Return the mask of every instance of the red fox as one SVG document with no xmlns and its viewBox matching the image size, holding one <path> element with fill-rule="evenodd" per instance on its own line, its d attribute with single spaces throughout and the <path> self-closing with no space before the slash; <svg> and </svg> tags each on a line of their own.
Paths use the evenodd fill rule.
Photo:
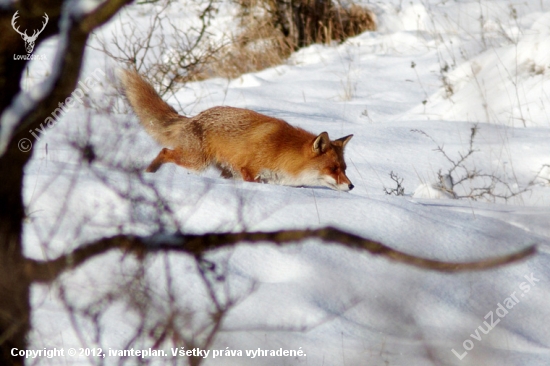
<svg viewBox="0 0 550 366">
<path fill-rule="evenodd" d="M 300 128 L 295 127 L 282 120 L 267 116 L 251 110 L 231 107 L 213 107 L 193 117 L 181 116 L 158 95 L 152 86 L 136 72 L 124 70 L 119 74 L 127 99 L 147 132 L 159 143 L 165 146 L 147 168 L 146 172 L 156 172 L 163 163 L 173 163 L 194 171 L 201 171 L 212 165 L 218 168 L 224 178 L 241 178 L 245 181 L 258 182 L 295 186 L 324 186 L 335 190 L 350 191 L 354 186 L 345 174 L 344 148 L 353 134 L 331 141 L 326 131 L 317 136 Z"/>
</svg>

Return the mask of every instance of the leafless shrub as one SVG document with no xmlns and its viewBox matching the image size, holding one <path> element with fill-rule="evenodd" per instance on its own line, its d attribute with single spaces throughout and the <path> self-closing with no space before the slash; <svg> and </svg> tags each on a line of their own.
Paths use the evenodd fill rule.
<svg viewBox="0 0 550 366">
<path fill-rule="evenodd" d="M 396 186 L 395 188 L 388 188 L 384 187 L 384 190 L 387 196 L 388 195 L 403 196 L 404 194 L 404 186 L 402 186 L 403 181 L 404 179 L 402 178 L 397 174 L 392 171 L 389 173 L 391 179 L 395 182 Z"/>
<path fill-rule="evenodd" d="M 213 60 L 219 50 L 223 48 L 223 41 L 215 41 L 208 31 L 211 21 L 217 10 L 216 0 L 209 0 L 200 2 L 200 9 L 197 14 L 198 26 L 183 29 L 169 13 L 179 4 L 173 0 L 159 0 L 154 2 L 149 1 L 140 4 L 147 6 L 155 5 L 149 22 L 149 26 L 144 28 L 129 20 L 122 23 L 113 33 L 110 42 L 101 37 L 97 38 L 99 44 L 97 48 L 119 63 L 125 64 L 148 76 L 157 87 L 160 95 L 176 92 L 185 82 L 204 79 L 211 76 L 208 70 L 208 66 Z"/>
<path fill-rule="evenodd" d="M 441 169 L 437 172 L 438 180 L 436 187 L 442 191 L 447 193 L 454 198 L 459 199 L 465 198 L 475 200 L 484 199 L 490 201 L 494 201 L 498 199 L 508 200 L 529 191 L 534 180 L 530 181 L 524 188 L 516 188 L 504 178 L 496 173 L 485 173 L 477 168 L 471 161 L 471 157 L 480 150 L 474 148 L 475 138 L 480 128 L 475 124 L 471 129 L 468 148 L 465 152 L 458 152 L 458 158 L 451 158 L 442 145 L 435 141 L 432 137 L 422 130 L 410 130 L 413 132 L 419 133 L 427 137 L 434 142 L 437 146 L 435 150 L 442 154 L 450 164 L 450 168 L 445 171 Z"/>
</svg>

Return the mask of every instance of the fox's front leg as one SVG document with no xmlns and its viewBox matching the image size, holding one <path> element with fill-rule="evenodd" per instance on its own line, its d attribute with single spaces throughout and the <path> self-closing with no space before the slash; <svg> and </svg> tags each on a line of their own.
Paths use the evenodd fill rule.
<svg viewBox="0 0 550 366">
<path fill-rule="evenodd" d="M 166 148 L 163 148 L 159 153 L 156 158 L 152 161 L 148 167 L 147 166 L 146 172 L 150 172 L 153 173 L 157 171 L 159 169 L 162 164 L 173 161 L 172 156 L 173 151 Z"/>
<path fill-rule="evenodd" d="M 244 167 L 243 166 L 240 170 L 243 180 L 249 182 L 253 182 L 260 183 L 260 177 L 258 176 L 257 175 L 255 179 L 255 175 L 252 174 L 251 171 Z"/>
</svg>

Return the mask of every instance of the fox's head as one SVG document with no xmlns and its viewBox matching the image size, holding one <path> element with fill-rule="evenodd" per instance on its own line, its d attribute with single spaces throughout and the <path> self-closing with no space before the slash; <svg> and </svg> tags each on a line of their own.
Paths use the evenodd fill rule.
<svg viewBox="0 0 550 366">
<path fill-rule="evenodd" d="M 345 173 L 347 167 L 344 158 L 344 149 L 346 145 L 354 135 L 350 135 L 331 141 L 327 132 L 323 132 L 314 139 L 312 146 L 312 152 L 314 156 L 313 161 L 315 165 L 315 171 L 318 172 L 318 181 L 319 185 L 325 186 L 335 190 L 344 191 L 349 191 L 355 187 Z"/>
</svg>

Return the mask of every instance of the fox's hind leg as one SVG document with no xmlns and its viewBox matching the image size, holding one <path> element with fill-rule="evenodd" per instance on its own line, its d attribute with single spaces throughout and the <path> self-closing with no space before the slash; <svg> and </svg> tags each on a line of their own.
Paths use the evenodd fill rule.
<svg viewBox="0 0 550 366">
<path fill-rule="evenodd" d="M 230 179 L 235 178 L 235 175 L 233 171 L 228 167 L 222 164 L 218 163 L 215 164 L 216 168 L 220 171 L 220 176 L 226 179 Z"/>
<path fill-rule="evenodd" d="M 199 171 L 203 170 L 207 165 L 206 160 L 202 155 L 202 154 L 191 151 L 192 152 L 187 152 L 180 148 L 173 150 L 167 148 L 163 148 L 159 153 L 156 158 L 152 161 L 146 170 L 146 172 L 155 172 L 159 169 L 162 164 L 169 163 L 173 163 L 192 170 Z"/>
</svg>

